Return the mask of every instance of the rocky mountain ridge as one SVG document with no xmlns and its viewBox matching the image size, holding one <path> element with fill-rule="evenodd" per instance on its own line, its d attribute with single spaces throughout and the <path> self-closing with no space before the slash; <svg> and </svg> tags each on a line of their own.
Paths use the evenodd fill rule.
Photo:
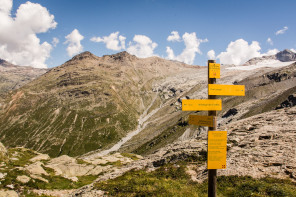
<svg viewBox="0 0 296 197">
<path fill-rule="evenodd" d="M 244 64 L 242 65 L 244 66 L 255 65 L 265 61 L 273 61 L 277 60 L 281 62 L 285 62 L 296 61 L 296 53 L 288 49 L 284 49 L 286 50 L 281 51 L 274 55 L 260 57 L 256 57 L 249 60 Z"/>
<path fill-rule="evenodd" d="M 0 59 L 0 99 L 4 97 L 4 95 L 10 91 L 17 89 L 37 78 L 48 71 L 50 69 L 41 69 L 25 66 L 18 66 L 10 63 L 2 59 Z M 0 102 L 1 104 L 1 99 Z"/>
</svg>

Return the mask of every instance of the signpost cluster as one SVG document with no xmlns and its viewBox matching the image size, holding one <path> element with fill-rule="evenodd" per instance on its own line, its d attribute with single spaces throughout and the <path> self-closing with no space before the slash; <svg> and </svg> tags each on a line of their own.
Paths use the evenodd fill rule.
<svg viewBox="0 0 296 197">
<path fill-rule="evenodd" d="M 189 124 L 201 126 L 209 126 L 208 135 L 207 157 L 208 179 L 208 197 L 216 197 L 217 179 L 217 169 L 226 169 L 227 142 L 227 131 L 217 131 L 217 111 L 222 110 L 222 103 L 221 99 L 217 99 L 217 95 L 232 96 L 245 96 L 245 87 L 242 85 L 226 85 L 216 84 L 216 79 L 220 77 L 220 65 L 213 60 L 208 60 L 208 99 L 198 100 L 182 100 L 182 111 L 208 111 L 208 116 L 194 115 L 189 115 Z"/>
</svg>

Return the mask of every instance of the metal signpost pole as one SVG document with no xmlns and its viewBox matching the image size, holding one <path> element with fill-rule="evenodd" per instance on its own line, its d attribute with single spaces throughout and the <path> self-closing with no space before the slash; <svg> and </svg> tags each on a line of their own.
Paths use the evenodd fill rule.
<svg viewBox="0 0 296 197">
<path fill-rule="evenodd" d="M 208 169 L 208 197 L 216 197 L 217 181 L 217 169 Z M 217 113 L 216 109 L 215 111 L 208 111 L 208 116 L 214 116 L 213 127 L 209 127 L 208 133 L 209 132 L 218 130 L 217 129 L 217 121 L 216 119 Z M 216 82 L 216 78 L 210 78 L 209 73 L 209 64 L 212 63 L 216 63 L 216 61 L 214 60 L 208 60 L 208 84 L 215 84 Z M 208 99 L 217 99 L 217 96 L 215 95 L 208 95 Z"/>
</svg>

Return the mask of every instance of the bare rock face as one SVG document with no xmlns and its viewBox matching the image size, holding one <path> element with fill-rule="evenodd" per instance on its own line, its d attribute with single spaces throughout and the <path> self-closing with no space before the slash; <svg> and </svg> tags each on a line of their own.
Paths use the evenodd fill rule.
<svg viewBox="0 0 296 197">
<path fill-rule="evenodd" d="M 221 129 L 224 129 L 228 131 L 228 142 L 229 148 L 227 162 L 227 169 L 218 171 L 220 175 L 249 175 L 258 178 L 269 176 L 279 178 L 290 178 L 296 182 L 296 150 L 294 145 L 296 142 L 296 122 L 295 118 L 296 112 L 296 107 L 284 109 L 273 111 L 255 116 L 232 123 Z"/>
</svg>

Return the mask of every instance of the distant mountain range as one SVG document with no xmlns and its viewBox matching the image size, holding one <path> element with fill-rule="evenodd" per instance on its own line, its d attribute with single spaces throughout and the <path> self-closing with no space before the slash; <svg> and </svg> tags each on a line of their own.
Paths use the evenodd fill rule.
<svg viewBox="0 0 296 197">
<path fill-rule="evenodd" d="M 27 83 L 35 79 L 49 70 L 50 69 L 40 69 L 31 67 L 23 66 L 18 66 L 10 63 L 2 59 L 0 59 L 0 99 L 9 91 L 17 89 L 21 87 Z"/>
</svg>

